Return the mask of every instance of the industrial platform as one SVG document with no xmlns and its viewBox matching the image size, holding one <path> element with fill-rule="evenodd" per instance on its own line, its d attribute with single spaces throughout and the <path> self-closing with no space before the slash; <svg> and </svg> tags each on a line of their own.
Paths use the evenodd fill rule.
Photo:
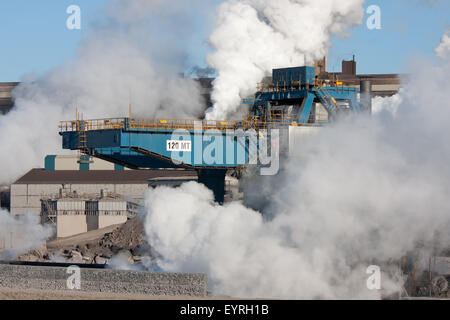
<svg viewBox="0 0 450 320">
<path fill-rule="evenodd" d="M 60 133 L 63 138 L 63 149 L 80 150 L 82 156 L 81 161 L 88 161 L 91 156 L 133 169 L 185 168 L 198 170 L 199 181 L 213 190 L 218 202 L 223 202 L 224 180 L 227 170 L 258 166 L 263 170 L 283 155 L 294 135 L 299 134 L 306 128 L 317 128 L 335 121 L 341 116 L 351 113 L 370 112 L 370 87 L 362 83 L 361 92 L 358 88 L 344 86 L 342 82 L 317 79 L 314 67 L 299 67 L 273 70 L 273 82 L 260 85 L 254 99 L 248 99 L 242 102 L 252 105 L 248 118 L 241 121 L 220 121 L 142 118 L 130 116 L 125 118 L 63 121 L 60 125 Z"/>
</svg>

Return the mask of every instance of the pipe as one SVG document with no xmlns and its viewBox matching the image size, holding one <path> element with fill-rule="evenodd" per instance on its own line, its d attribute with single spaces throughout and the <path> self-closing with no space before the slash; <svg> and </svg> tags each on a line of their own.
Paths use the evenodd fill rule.
<svg viewBox="0 0 450 320">
<path fill-rule="evenodd" d="M 362 109 L 366 111 L 371 114 L 372 112 L 372 82 L 369 80 L 361 80 L 360 85 L 360 101 Z"/>
</svg>

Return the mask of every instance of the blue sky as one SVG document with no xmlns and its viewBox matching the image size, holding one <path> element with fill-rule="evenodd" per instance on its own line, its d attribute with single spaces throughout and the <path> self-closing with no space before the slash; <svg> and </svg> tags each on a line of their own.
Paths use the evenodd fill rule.
<svg viewBox="0 0 450 320">
<path fill-rule="evenodd" d="M 2 42 L 0 49 L 0 81 L 18 81 L 23 74 L 31 72 L 42 73 L 74 56 L 77 47 L 85 32 L 89 31 L 89 23 L 108 0 L 42 0 L 38 1 L 22 0 L 0 1 L 0 38 Z M 334 38 L 328 61 L 329 71 L 340 71 L 340 59 L 351 59 L 352 54 L 356 54 L 358 65 L 358 73 L 398 73 L 407 72 L 408 66 L 414 59 L 422 57 L 434 59 L 433 48 L 437 46 L 444 31 L 450 27 L 450 0 L 368 0 L 364 6 L 367 7 L 372 4 L 380 5 L 382 12 L 382 30 L 370 30 L 364 25 L 353 28 L 351 37 L 344 39 Z M 66 27 L 66 8 L 73 3 L 79 5 L 82 10 L 82 30 L 69 31 Z M 205 21 L 204 27 L 199 33 L 199 37 L 204 37 L 203 46 L 192 52 L 191 60 L 198 64 L 205 64 L 204 59 L 208 49 L 206 43 L 208 32 L 208 25 Z"/>
</svg>

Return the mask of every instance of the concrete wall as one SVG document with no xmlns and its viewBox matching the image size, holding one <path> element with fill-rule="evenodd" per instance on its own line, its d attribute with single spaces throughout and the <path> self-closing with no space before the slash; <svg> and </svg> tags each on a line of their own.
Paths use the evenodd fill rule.
<svg viewBox="0 0 450 320">
<path fill-rule="evenodd" d="M 123 224 L 127 221 L 127 217 L 126 213 L 120 214 L 102 214 L 93 216 L 89 216 L 85 214 L 61 214 L 59 213 L 57 217 L 57 231 L 56 238 L 64 238 L 69 237 L 80 234 L 90 231 L 104 228 L 109 226 Z"/>
<path fill-rule="evenodd" d="M 123 224 L 128 221 L 127 220 L 127 215 L 122 214 L 120 215 L 113 215 L 115 214 L 109 215 L 102 214 L 98 216 L 98 221 L 99 229 L 114 225 Z"/>
<path fill-rule="evenodd" d="M 76 154 L 71 155 L 48 155 L 45 159 L 45 170 L 54 170 L 58 171 L 63 170 L 81 170 L 81 166 L 79 162 L 80 156 Z M 114 164 L 95 157 L 90 157 L 89 162 L 87 166 L 89 170 L 126 170 L 131 170 L 120 166 L 117 166 Z"/>
<path fill-rule="evenodd" d="M 11 187 L 11 212 L 18 215 L 29 214 L 34 214 L 38 215 L 40 212 L 40 196 L 37 200 L 35 196 L 30 194 L 28 189 L 28 185 L 17 185 L 13 184 Z"/>
<path fill-rule="evenodd" d="M 78 163 L 79 159 L 79 155 L 59 155 L 55 157 L 55 170 L 80 170 L 80 164 Z M 89 165 L 89 170 L 114 170 L 115 168 L 114 164 L 97 158 L 91 157 L 90 159 L 91 163 Z"/>
<path fill-rule="evenodd" d="M 86 215 L 82 214 L 77 215 L 71 214 L 65 215 L 61 214 L 57 216 L 57 238 L 63 238 L 72 236 L 84 233 L 88 231 Z"/>
<path fill-rule="evenodd" d="M 58 201 L 57 204 L 58 215 L 57 216 L 57 238 L 67 237 L 87 232 L 88 230 L 87 221 L 85 213 L 85 201 Z"/>
<path fill-rule="evenodd" d="M 15 214 L 32 214 L 39 215 L 41 210 L 41 205 L 40 200 L 47 197 L 53 196 L 58 194 L 60 189 L 63 188 L 62 184 L 13 184 L 11 187 L 11 212 Z M 144 194 L 148 190 L 148 185 L 146 184 L 67 184 L 63 186 L 65 190 L 72 192 L 76 191 L 79 194 L 99 194 L 102 189 L 108 192 L 112 192 L 122 196 L 135 203 L 139 203 L 143 200 Z"/>
<path fill-rule="evenodd" d="M 126 223 L 127 219 L 127 202 L 123 201 L 99 201 L 98 205 L 99 213 L 98 220 L 99 228 L 104 228 L 113 225 Z"/>
<path fill-rule="evenodd" d="M 92 163 L 90 163 L 90 167 L 89 165 L 90 170 L 115 170 L 115 166 L 113 163 L 105 161 L 104 160 L 92 157 L 91 159 Z"/>
<path fill-rule="evenodd" d="M 79 166 L 80 166 L 78 162 L 79 158 L 78 156 L 57 156 L 55 159 L 55 170 L 79 170 Z"/>
<path fill-rule="evenodd" d="M 102 200 L 98 202 L 98 212 L 90 212 L 86 211 L 86 200 L 81 200 L 69 199 L 67 200 L 61 200 L 57 201 L 57 238 L 64 238 L 84 233 L 90 231 L 107 227 L 112 225 L 116 225 L 125 223 L 128 217 L 127 206 L 127 201 L 118 201 Z"/>
<path fill-rule="evenodd" d="M 81 291 L 88 292 L 127 294 L 144 294 L 154 296 L 169 296 L 173 297 L 180 296 L 206 297 L 207 293 L 207 276 L 203 274 L 154 273 L 142 271 L 123 271 L 104 269 L 81 269 Z M 0 287 L 25 290 L 68 291 L 67 284 L 67 279 L 71 275 L 67 273 L 67 269 L 62 267 L 45 267 L 4 265 L 0 264 Z"/>
</svg>

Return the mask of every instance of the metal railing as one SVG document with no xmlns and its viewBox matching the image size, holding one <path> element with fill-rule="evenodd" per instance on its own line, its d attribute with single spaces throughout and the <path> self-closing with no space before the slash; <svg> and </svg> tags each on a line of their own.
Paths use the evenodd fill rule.
<svg viewBox="0 0 450 320">
<path fill-rule="evenodd" d="M 245 131 L 250 129 L 261 130 L 274 126 L 293 125 L 298 125 L 311 126 L 316 125 L 313 123 L 299 124 L 288 117 L 274 117 L 271 121 L 266 121 L 255 118 L 248 118 L 242 121 L 220 121 L 177 119 L 156 119 L 132 117 L 134 118 L 120 118 L 104 119 L 88 120 L 62 121 L 59 126 L 60 132 L 79 132 L 104 130 L 123 129 L 161 130 L 194 130 L 198 129 L 203 130 L 214 130 L 221 131 L 241 129 Z"/>
<path fill-rule="evenodd" d="M 126 129 L 126 118 L 112 118 L 110 119 L 81 120 L 67 121 L 61 121 L 59 126 L 60 132 L 76 132 L 81 131 L 83 127 L 85 131 L 103 130 L 120 129 Z"/>
<path fill-rule="evenodd" d="M 130 118 L 129 121 L 128 128 L 133 129 L 147 129 L 176 130 L 180 129 L 189 130 L 194 130 L 199 129 L 204 131 L 207 130 L 211 130 L 222 131 L 243 129 L 241 130 L 258 129 L 265 129 L 274 125 L 287 125 L 292 123 L 287 119 L 282 119 L 278 118 L 270 121 L 259 120 L 258 118 L 248 118 L 242 121 L 225 121 L 205 120 L 171 119 L 164 120 L 160 119 L 138 118 Z"/>
<path fill-rule="evenodd" d="M 217 121 L 205 120 L 183 119 L 156 119 L 146 118 L 134 117 L 129 119 L 129 129 L 156 129 L 179 130 L 177 129 L 194 130 L 200 128 L 203 130 L 231 130 L 235 129 L 239 126 L 241 122 L 235 121 Z"/>
<path fill-rule="evenodd" d="M 300 81 L 290 81 L 290 85 L 286 81 L 283 83 L 262 82 L 257 85 L 257 92 L 281 92 L 294 91 L 306 86 L 306 85 L 312 88 L 332 87 L 339 91 L 347 91 L 354 90 L 355 86 L 349 86 L 348 82 L 343 80 L 333 80 L 315 79 L 309 83 L 303 83 Z M 243 99 L 243 104 L 251 104 L 252 99 Z"/>
</svg>

